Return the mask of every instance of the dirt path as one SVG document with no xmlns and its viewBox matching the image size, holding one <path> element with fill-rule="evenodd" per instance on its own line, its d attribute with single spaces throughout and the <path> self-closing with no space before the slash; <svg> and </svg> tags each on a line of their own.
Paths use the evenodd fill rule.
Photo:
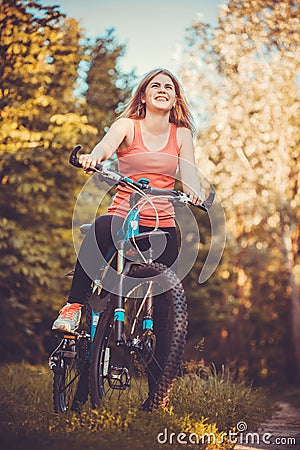
<svg viewBox="0 0 300 450">
<path fill-rule="evenodd" d="M 247 433 L 247 430 L 243 434 L 243 442 L 235 446 L 235 450 L 265 449 L 272 450 L 300 450 L 300 409 L 294 407 L 287 403 L 279 402 L 277 407 L 279 408 L 271 419 L 262 424 L 257 433 Z"/>
</svg>

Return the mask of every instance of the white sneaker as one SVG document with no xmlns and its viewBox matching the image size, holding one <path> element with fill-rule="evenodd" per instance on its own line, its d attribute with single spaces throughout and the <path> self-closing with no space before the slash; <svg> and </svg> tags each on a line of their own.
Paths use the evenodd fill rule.
<svg viewBox="0 0 300 450">
<path fill-rule="evenodd" d="M 81 316 L 81 310 L 82 304 L 76 303 L 67 303 L 59 312 L 59 316 L 54 322 L 52 326 L 52 330 L 60 330 L 70 332 L 72 333 L 75 332 L 79 325 Z"/>
</svg>

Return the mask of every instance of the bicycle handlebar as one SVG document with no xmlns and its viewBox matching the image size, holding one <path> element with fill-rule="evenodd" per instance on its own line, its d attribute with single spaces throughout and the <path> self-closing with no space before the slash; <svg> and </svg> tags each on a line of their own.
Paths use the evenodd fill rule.
<svg viewBox="0 0 300 450">
<path fill-rule="evenodd" d="M 212 205 L 215 196 L 215 192 L 211 191 L 208 196 L 201 205 L 193 203 L 187 194 L 177 190 L 166 190 L 154 188 L 145 183 L 135 181 L 123 175 L 116 171 L 105 168 L 100 164 L 96 164 L 95 168 L 90 168 L 90 170 L 99 174 L 103 180 L 109 184 L 113 184 L 126 185 L 130 186 L 134 190 L 142 190 L 146 194 L 158 196 L 170 196 L 170 201 L 173 202 L 189 204 L 202 210 L 208 213 L 208 210 Z M 82 166 L 77 155 L 78 151 L 81 149 L 81 145 L 77 145 L 71 152 L 69 159 L 70 164 L 77 168 L 82 168 Z"/>
</svg>

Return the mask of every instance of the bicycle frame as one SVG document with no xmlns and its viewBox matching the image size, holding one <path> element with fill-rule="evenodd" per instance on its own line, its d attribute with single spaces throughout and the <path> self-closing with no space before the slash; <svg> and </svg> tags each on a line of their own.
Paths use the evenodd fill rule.
<svg viewBox="0 0 300 450">
<path fill-rule="evenodd" d="M 130 262 L 126 260 L 126 250 L 132 250 L 132 246 L 137 244 L 142 239 L 146 239 L 156 233 L 160 236 L 163 234 L 167 236 L 169 234 L 161 231 L 153 232 L 139 233 L 139 228 L 132 221 L 129 215 L 125 219 L 123 227 L 127 230 L 122 239 L 119 239 L 117 243 L 116 257 L 117 261 L 117 267 L 118 289 L 116 295 L 117 300 L 114 312 L 115 340 L 118 345 L 125 343 L 123 334 L 124 324 L 124 312 L 125 314 L 123 291 L 124 293 L 124 279 L 129 272 L 132 265 L 133 264 L 137 265 L 138 261 Z M 151 313 L 153 305 L 153 298 L 150 284 L 143 303 L 144 316 L 143 317 L 142 327 L 143 331 L 149 331 L 153 329 L 153 319 Z M 94 338 L 101 313 L 95 313 L 92 309 L 92 315 L 90 335 L 91 344 Z M 148 263 L 152 262 L 152 251 L 150 247 L 148 258 L 143 262 Z M 101 286 L 101 280 L 94 280 L 94 290 L 98 289 L 99 283 Z M 86 233 L 90 225 L 86 224 L 82 226 L 83 235 Z"/>
<path fill-rule="evenodd" d="M 126 247 L 130 247 L 133 241 L 129 236 L 128 232 L 124 239 L 118 240 L 117 257 L 117 272 L 118 280 L 117 303 L 114 313 L 115 339 L 116 343 L 119 345 L 125 343 L 123 335 L 125 313 L 123 291 L 124 293 L 124 280 L 130 269 L 132 263 L 126 261 Z M 147 291 L 143 305 L 144 313 L 142 325 L 143 331 L 153 330 L 153 319 L 151 314 L 153 302 L 151 283 Z M 147 238 L 151 235 L 151 232 L 147 233 L 139 233 L 137 227 L 130 221 L 130 217 L 128 215 L 125 221 L 125 225 L 128 225 L 128 230 L 132 232 L 132 236 L 134 236 L 136 241 Z M 148 263 L 152 261 L 152 251 L 150 247 L 149 258 L 144 262 Z"/>
</svg>

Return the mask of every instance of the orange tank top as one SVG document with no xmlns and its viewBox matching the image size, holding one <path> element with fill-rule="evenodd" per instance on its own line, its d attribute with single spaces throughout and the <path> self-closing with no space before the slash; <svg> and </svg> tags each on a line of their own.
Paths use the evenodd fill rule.
<svg viewBox="0 0 300 450">
<path fill-rule="evenodd" d="M 177 143 L 176 134 L 177 129 L 176 125 L 171 124 L 169 137 L 166 145 L 161 149 L 157 151 L 149 150 L 144 144 L 139 120 L 133 120 L 134 126 L 134 139 L 130 146 L 126 149 L 121 151 L 117 150 L 117 155 L 119 163 L 119 171 L 124 175 L 136 181 L 142 178 L 149 178 L 151 187 L 162 189 L 174 189 L 175 178 L 178 166 L 179 158 L 179 148 Z M 108 209 L 108 213 L 112 214 L 125 218 L 130 208 L 129 203 L 129 199 L 133 191 L 126 186 L 118 186 L 116 194 L 111 205 Z M 152 198 L 158 213 L 160 227 L 175 227 L 174 213 L 174 209 L 171 203 L 167 200 L 160 198 Z M 155 220 L 156 216 L 153 207 L 142 200 L 139 203 L 141 207 L 140 214 L 140 224 L 144 226 L 154 227 L 156 222 Z"/>
</svg>

